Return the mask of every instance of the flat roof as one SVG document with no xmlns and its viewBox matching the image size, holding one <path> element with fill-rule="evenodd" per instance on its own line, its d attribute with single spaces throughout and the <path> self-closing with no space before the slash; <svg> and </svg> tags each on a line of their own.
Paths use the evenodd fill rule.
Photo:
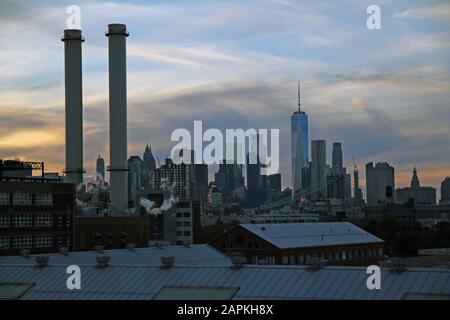
<svg viewBox="0 0 450 320">
<path fill-rule="evenodd" d="M 358 244 L 379 243 L 384 243 L 384 241 L 351 223 L 347 222 L 321 222 L 316 223 L 291 223 L 259 224 L 240 224 L 240 226 L 259 237 L 281 249 L 329 246 Z"/>
</svg>

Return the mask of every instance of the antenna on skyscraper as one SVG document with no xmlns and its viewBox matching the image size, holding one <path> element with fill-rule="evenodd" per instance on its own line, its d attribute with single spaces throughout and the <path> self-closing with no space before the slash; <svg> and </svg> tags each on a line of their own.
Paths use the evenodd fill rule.
<svg viewBox="0 0 450 320">
<path fill-rule="evenodd" d="M 298 82 L 298 110 L 300 114 L 301 111 L 301 95 L 300 86 L 300 82 Z"/>
</svg>

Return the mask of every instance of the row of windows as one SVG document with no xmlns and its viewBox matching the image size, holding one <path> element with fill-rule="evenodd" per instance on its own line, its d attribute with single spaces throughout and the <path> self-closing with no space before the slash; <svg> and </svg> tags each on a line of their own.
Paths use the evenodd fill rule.
<svg viewBox="0 0 450 320">
<path fill-rule="evenodd" d="M 189 237 L 191 236 L 191 232 L 189 231 L 177 231 L 177 237 L 186 236 L 184 237 Z"/>
<path fill-rule="evenodd" d="M 19 249 L 42 248 L 48 248 L 53 247 L 53 234 L 40 234 L 38 235 L 19 235 L 11 237 L 4 235 L 0 236 L 0 250 Z M 71 238 L 68 237 L 69 243 Z"/>
<path fill-rule="evenodd" d="M 190 218 L 191 214 L 190 212 L 177 212 L 176 217 L 178 218 L 182 218 L 182 217 L 186 218 Z"/>
<path fill-rule="evenodd" d="M 178 222 L 180 221 L 176 222 L 176 226 L 179 227 L 189 227 L 191 226 L 191 222 L 187 221 L 183 222 Z"/>
<path fill-rule="evenodd" d="M 16 228 L 33 227 L 33 216 L 34 218 L 34 227 L 53 227 L 54 223 L 53 220 L 54 216 L 50 213 L 42 213 L 38 214 L 18 214 L 14 215 L 0 214 L 0 228 L 10 228 L 12 221 L 12 227 Z M 66 217 L 65 221 L 63 216 L 57 216 L 56 223 L 57 227 L 64 227 L 62 226 L 70 227 L 71 223 L 71 218 Z"/>
<path fill-rule="evenodd" d="M 32 193 L 19 192 L 15 192 L 13 195 L 13 205 L 32 205 Z M 53 194 L 49 193 L 36 193 L 35 196 L 35 205 L 52 206 L 53 204 Z M 0 193 L 0 205 L 10 205 L 10 193 Z"/>
<path fill-rule="evenodd" d="M 339 251 L 331 252 L 316 254 L 303 254 L 297 255 L 283 256 L 283 264 L 303 264 L 308 262 L 312 258 L 319 258 L 323 260 L 336 261 L 341 261 L 356 259 L 361 259 L 373 257 L 383 257 L 383 248 L 370 248 L 368 249 L 359 249 Z"/>
<path fill-rule="evenodd" d="M 52 234 L 39 234 L 37 235 L 18 235 L 12 237 L 8 235 L 0 235 L 0 250 L 9 249 L 12 242 L 13 248 L 14 249 L 45 248 L 54 246 L 53 245 L 54 238 Z M 70 247 L 71 243 L 71 237 L 63 235 L 56 238 L 56 241 L 59 247 Z"/>
</svg>

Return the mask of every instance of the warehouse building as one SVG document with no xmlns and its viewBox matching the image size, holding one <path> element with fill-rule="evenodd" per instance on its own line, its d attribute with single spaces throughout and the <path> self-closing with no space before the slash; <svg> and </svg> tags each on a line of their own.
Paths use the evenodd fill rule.
<svg viewBox="0 0 450 320">
<path fill-rule="evenodd" d="M 209 244 L 230 256 L 241 255 L 246 257 L 246 262 L 253 264 L 268 264 L 299 265 L 306 264 L 310 259 L 326 260 L 329 265 L 366 265 L 375 264 L 384 259 L 384 241 L 377 237 L 348 222 L 334 222 L 330 223 L 297 223 L 263 224 L 240 224 L 220 235 Z"/>
</svg>

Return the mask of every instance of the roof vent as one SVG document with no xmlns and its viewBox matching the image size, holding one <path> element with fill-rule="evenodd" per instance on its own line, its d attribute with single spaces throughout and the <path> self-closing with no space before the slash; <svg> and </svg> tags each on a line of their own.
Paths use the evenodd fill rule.
<svg viewBox="0 0 450 320">
<path fill-rule="evenodd" d="M 164 256 L 166 257 L 161 257 L 161 267 L 167 269 L 172 267 L 175 261 L 175 257 L 173 256 L 167 256 L 169 257 Z"/>
<path fill-rule="evenodd" d="M 191 242 L 189 241 L 183 241 L 183 246 L 187 248 L 191 248 Z"/>
<path fill-rule="evenodd" d="M 387 261 L 388 265 L 390 271 L 395 272 L 402 273 L 400 272 L 406 271 L 406 269 L 405 260 L 402 258 L 391 258 L 391 259 Z"/>
<path fill-rule="evenodd" d="M 266 230 L 266 227 L 262 226 L 264 227 L 261 227 L 261 230 L 264 231 Z"/>
<path fill-rule="evenodd" d="M 104 268 L 108 266 L 110 259 L 110 257 L 108 256 L 97 256 L 96 259 L 97 267 L 102 268 Z"/>
<path fill-rule="evenodd" d="M 241 269 L 244 264 L 245 264 L 246 260 L 244 256 L 235 256 L 231 257 L 231 263 L 232 261 L 231 269 L 236 270 L 237 270 Z"/>
<path fill-rule="evenodd" d="M 47 256 L 36 256 L 35 261 L 35 266 L 38 267 L 43 267 L 47 265 L 49 261 L 49 257 Z"/>
<path fill-rule="evenodd" d="M 379 263 L 381 267 L 388 268 L 390 271 L 395 272 L 402 272 L 406 270 L 405 260 L 401 258 L 395 258 L 395 257 L 387 260 L 381 261 Z"/>
<path fill-rule="evenodd" d="M 126 246 L 127 249 L 131 251 L 135 251 L 135 244 L 133 243 L 128 243 Z"/>
<path fill-rule="evenodd" d="M 67 247 L 62 247 L 59 249 L 59 253 L 63 255 L 66 255 L 66 257 L 69 253 L 69 248 Z"/>
<path fill-rule="evenodd" d="M 20 249 L 20 254 L 22 257 L 29 258 L 30 256 L 30 250 L 28 249 L 22 249 L 21 251 Z"/>
<path fill-rule="evenodd" d="M 103 253 L 104 247 L 101 245 L 96 245 L 94 249 L 95 249 L 95 251 L 99 253 Z"/>
<path fill-rule="evenodd" d="M 327 260 L 320 259 L 319 257 L 312 257 L 308 259 L 306 263 L 308 271 L 309 270 L 314 271 L 318 270 L 322 268 L 327 265 Z"/>
<path fill-rule="evenodd" d="M 159 249 L 163 249 L 164 247 L 162 242 L 155 242 L 155 247 L 157 247 Z"/>
</svg>

